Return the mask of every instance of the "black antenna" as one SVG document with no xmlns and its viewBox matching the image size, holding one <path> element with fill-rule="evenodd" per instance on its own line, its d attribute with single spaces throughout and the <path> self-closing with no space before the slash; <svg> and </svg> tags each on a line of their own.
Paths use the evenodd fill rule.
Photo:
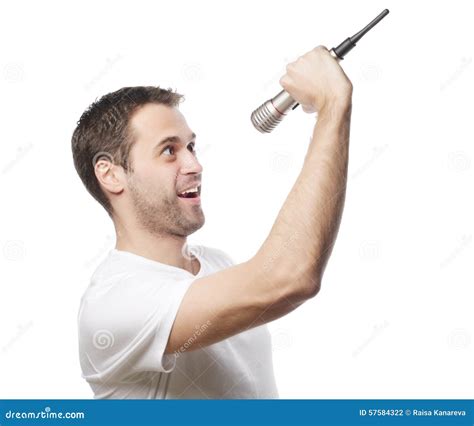
<svg viewBox="0 0 474 426">
<path fill-rule="evenodd" d="M 389 13 L 389 9 L 385 9 L 372 21 L 368 25 L 353 36 L 348 38 L 335 48 L 332 49 L 338 58 L 342 60 L 347 53 L 354 47 L 355 47 L 357 42 L 371 29 L 379 22 Z"/>
</svg>

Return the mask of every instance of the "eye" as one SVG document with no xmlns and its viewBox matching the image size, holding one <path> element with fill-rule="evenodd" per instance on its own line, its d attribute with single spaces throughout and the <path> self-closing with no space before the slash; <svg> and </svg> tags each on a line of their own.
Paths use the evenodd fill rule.
<svg viewBox="0 0 474 426">
<path fill-rule="evenodd" d="M 162 152 L 163 155 L 166 151 L 170 150 L 170 155 L 174 155 L 174 147 L 170 145 L 171 146 L 167 146 Z"/>
<path fill-rule="evenodd" d="M 195 154 L 196 154 L 195 145 L 195 143 L 193 142 L 189 144 L 188 147 L 189 150 Z M 190 146 L 191 148 L 190 150 L 189 148 Z"/>
</svg>

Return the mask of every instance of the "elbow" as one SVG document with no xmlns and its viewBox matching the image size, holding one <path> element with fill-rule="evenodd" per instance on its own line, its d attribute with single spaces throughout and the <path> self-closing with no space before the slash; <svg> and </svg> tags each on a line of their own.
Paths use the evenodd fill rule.
<svg viewBox="0 0 474 426">
<path fill-rule="evenodd" d="M 300 269 L 301 272 L 299 276 L 299 285 L 302 296 L 307 299 L 311 299 L 317 295 L 321 289 L 322 281 L 325 268 L 325 262 L 313 262 Z"/>
<path fill-rule="evenodd" d="M 321 278 L 313 274 L 308 273 L 301 277 L 299 281 L 298 290 L 298 297 L 302 299 L 303 301 L 308 300 L 315 297 L 319 292 L 321 288 Z"/>
<path fill-rule="evenodd" d="M 315 265 L 308 266 L 298 265 L 292 265 L 287 262 L 275 262 L 273 258 L 268 259 L 257 256 L 248 263 L 253 265 L 253 271 L 259 271 L 265 278 L 265 298 L 269 298 L 274 303 L 285 302 L 290 302 L 298 305 L 316 296 L 320 292 L 322 275 Z"/>
<path fill-rule="evenodd" d="M 321 288 L 321 275 L 314 273 L 314 270 L 305 270 L 299 273 L 293 272 L 288 274 L 284 277 L 283 281 L 287 283 L 286 288 L 287 298 L 297 302 L 298 303 L 302 303 L 315 297 L 319 292 Z"/>
</svg>

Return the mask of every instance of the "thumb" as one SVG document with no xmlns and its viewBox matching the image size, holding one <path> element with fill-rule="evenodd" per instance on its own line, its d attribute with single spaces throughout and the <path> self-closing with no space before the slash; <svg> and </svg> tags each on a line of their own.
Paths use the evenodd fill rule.
<svg viewBox="0 0 474 426">
<path fill-rule="evenodd" d="M 300 104 L 304 112 L 310 114 L 315 113 L 316 111 L 316 110 L 313 106 L 309 105 Z"/>
</svg>

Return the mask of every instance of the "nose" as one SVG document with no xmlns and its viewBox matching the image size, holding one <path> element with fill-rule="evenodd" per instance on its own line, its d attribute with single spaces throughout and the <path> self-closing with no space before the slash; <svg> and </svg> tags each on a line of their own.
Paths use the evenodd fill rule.
<svg viewBox="0 0 474 426">
<path fill-rule="evenodd" d="M 183 174 L 198 173 L 196 174 L 202 173 L 203 168 L 202 166 L 195 155 L 191 152 L 187 150 L 186 149 L 186 153 L 184 157 L 183 156 L 183 161 L 181 167 L 181 173 Z"/>
</svg>

